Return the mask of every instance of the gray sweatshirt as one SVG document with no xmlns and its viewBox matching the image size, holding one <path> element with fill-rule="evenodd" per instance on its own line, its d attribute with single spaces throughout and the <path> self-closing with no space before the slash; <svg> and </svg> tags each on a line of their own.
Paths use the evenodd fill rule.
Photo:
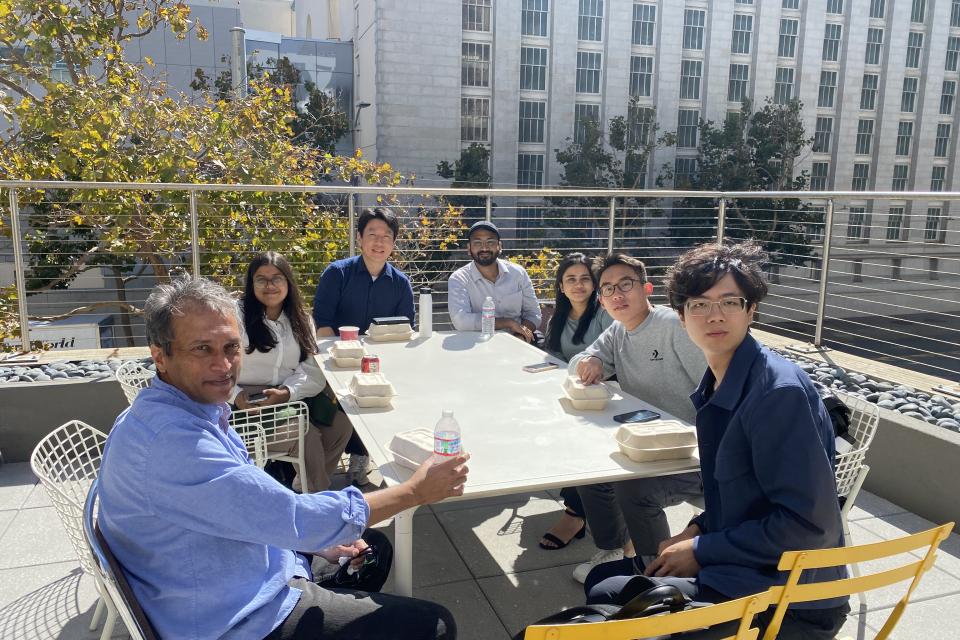
<svg viewBox="0 0 960 640">
<path fill-rule="evenodd" d="M 653 308 L 647 318 L 633 331 L 628 332 L 619 321 L 615 322 L 598 337 L 596 341 L 570 361 L 568 371 L 575 376 L 578 362 L 590 355 L 599 358 L 604 365 L 604 380 L 616 375 L 621 389 L 685 421 L 694 422 L 695 411 L 689 396 L 697 388 L 707 367 L 703 353 L 689 338 L 676 313 L 668 307 L 658 306 Z"/>
</svg>

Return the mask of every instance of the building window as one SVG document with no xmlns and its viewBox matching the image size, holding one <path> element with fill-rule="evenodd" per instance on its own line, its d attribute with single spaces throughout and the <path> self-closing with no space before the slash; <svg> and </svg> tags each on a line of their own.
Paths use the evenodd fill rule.
<svg viewBox="0 0 960 640">
<path fill-rule="evenodd" d="M 909 156 L 912 142 L 913 125 L 913 121 L 900 121 L 898 125 L 898 132 L 896 140 L 896 156 Z"/>
<path fill-rule="evenodd" d="M 476 31 L 487 32 L 491 31 L 491 8 L 492 0 L 462 0 L 462 29 L 466 31 Z"/>
<path fill-rule="evenodd" d="M 841 24 L 829 23 L 825 25 L 825 32 L 823 44 L 822 60 L 827 61 L 838 61 L 843 28 Z"/>
<path fill-rule="evenodd" d="M 700 89 L 702 70 L 702 61 L 696 60 L 682 60 L 681 65 L 680 99 L 700 100 Z"/>
<path fill-rule="evenodd" d="M 603 0 L 579 0 L 578 39 L 585 41 L 598 41 L 602 40 L 603 17 Z"/>
<path fill-rule="evenodd" d="M 911 22 L 920 24 L 924 24 L 925 14 L 925 10 L 926 0 L 912 0 L 911 18 Z"/>
<path fill-rule="evenodd" d="M 728 101 L 733 102 L 742 102 L 747 97 L 747 93 L 749 80 L 749 65 L 743 64 L 730 64 L 730 71 L 728 93 Z"/>
<path fill-rule="evenodd" d="M 960 27 L 960 0 L 952 0 L 951 12 L 950 27 Z"/>
<path fill-rule="evenodd" d="M 934 156 L 940 158 L 946 158 L 948 154 L 949 141 L 951 133 L 951 124 L 941 123 L 937 125 L 934 153 Z"/>
<path fill-rule="evenodd" d="M 881 63 L 881 57 L 884 32 L 883 28 L 869 28 L 868 31 L 865 58 L 865 64 L 878 65 Z"/>
<path fill-rule="evenodd" d="M 833 117 L 817 117 L 816 119 L 814 140 L 812 150 L 818 153 L 830 153 L 831 147 Z"/>
<path fill-rule="evenodd" d="M 519 106 L 519 142 L 524 143 L 544 143 L 544 130 L 546 103 L 543 101 L 520 101 Z"/>
<path fill-rule="evenodd" d="M 847 238 L 851 240 L 859 240 L 864 239 L 865 207 L 851 207 L 849 213 L 847 231 Z"/>
<path fill-rule="evenodd" d="M 891 258 L 891 279 L 896 280 L 902 280 L 902 258 Z"/>
<path fill-rule="evenodd" d="M 630 95 L 633 97 L 648 97 L 652 95 L 652 84 L 653 58 L 649 56 L 631 56 L 630 85 Z"/>
<path fill-rule="evenodd" d="M 909 166 L 904 164 L 896 164 L 893 168 L 893 176 L 891 186 L 891 191 L 906 191 L 909 180 Z"/>
<path fill-rule="evenodd" d="M 787 9 L 792 9 L 799 10 L 799 0 L 782 0 L 782 8 Z"/>
<path fill-rule="evenodd" d="M 796 54 L 796 45 L 798 30 L 798 20 L 794 19 L 780 19 L 780 25 L 778 51 L 778 56 L 784 58 L 794 58 Z"/>
<path fill-rule="evenodd" d="M 935 192 L 939 192 L 944 190 L 945 179 L 946 175 L 946 166 L 934 166 L 932 169 L 930 191 Z"/>
<path fill-rule="evenodd" d="M 735 4 L 752 5 L 753 5 L 753 0 L 736 0 Z"/>
<path fill-rule="evenodd" d="M 462 97 L 461 102 L 461 142 L 487 142 L 489 138 L 489 114 L 490 100 L 485 98 Z"/>
<path fill-rule="evenodd" d="M 821 71 L 818 98 L 818 107 L 823 108 L 833 108 L 834 106 L 837 82 L 837 71 Z"/>
<path fill-rule="evenodd" d="M 544 163 L 544 155 L 532 153 L 518 153 L 518 166 L 517 183 L 518 187 L 540 187 L 543 185 Z"/>
<path fill-rule="evenodd" d="M 945 115 L 953 115 L 954 102 L 956 91 L 956 82 L 944 80 L 942 86 L 942 92 L 940 104 L 940 114 Z"/>
<path fill-rule="evenodd" d="M 923 33 L 917 32 L 909 32 L 908 39 L 906 57 L 906 62 L 905 64 L 907 68 L 919 68 L 923 41 Z"/>
<path fill-rule="evenodd" d="M 518 205 L 516 211 L 517 216 L 516 223 L 517 228 L 516 231 L 517 240 L 524 241 L 532 239 L 532 232 L 543 228 L 544 224 L 544 210 L 542 207 L 526 205 Z"/>
<path fill-rule="evenodd" d="M 867 190 L 869 178 L 870 165 L 867 163 L 855 163 L 853 169 L 853 176 L 852 178 L 851 189 L 855 191 L 863 191 Z"/>
<path fill-rule="evenodd" d="M 627 116 L 627 144 L 630 146 L 649 144 L 649 140 L 651 128 L 654 122 L 654 109 L 646 107 L 629 106 Z"/>
<path fill-rule="evenodd" d="M 577 51 L 577 58 L 576 83 L 576 92 L 581 93 L 589 93 L 596 94 L 600 93 L 600 79 L 602 58 L 602 54 L 598 52 Z"/>
<path fill-rule="evenodd" d="M 827 183 L 829 172 L 829 164 L 826 162 L 813 162 L 812 167 L 810 185 L 810 189 L 813 191 L 826 191 L 828 186 Z"/>
<path fill-rule="evenodd" d="M 928 258 L 928 275 L 930 280 L 939 280 L 940 271 L 939 270 L 939 258 Z"/>
<path fill-rule="evenodd" d="M 789 102 L 793 96 L 794 76 L 795 70 L 791 68 L 778 67 L 776 70 L 775 82 L 774 101 L 777 104 L 785 104 Z"/>
<path fill-rule="evenodd" d="M 874 119 L 860 119 L 858 122 L 858 130 L 856 140 L 856 154 L 861 155 L 870 155 L 872 147 L 872 138 L 874 130 Z"/>
<path fill-rule="evenodd" d="M 520 90 L 531 90 L 544 91 L 546 84 L 547 49 L 538 47 L 521 47 L 520 82 Z"/>
<path fill-rule="evenodd" d="M 875 110 L 878 87 L 879 76 L 876 74 L 864 74 L 861 93 L 860 110 Z"/>
<path fill-rule="evenodd" d="M 901 99 L 901 112 L 908 113 L 913 113 L 915 109 L 915 105 L 918 83 L 918 78 L 914 77 L 904 77 Z"/>
<path fill-rule="evenodd" d="M 884 18 L 885 10 L 885 0 L 871 0 L 870 5 L 869 18 L 876 18 L 880 19 Z"/>
<path fill-rule="evenodd" d="M 886 234 L 887 241 L 896 241 L 901 239 L 904 217 L 904 207 L 891 207 L 888 212 L 888 216 Z"/>
<path fill-rule="evenodd" d="M 686 9 L 684 13 L 683 48 L 688 49 L 703 50 L 703 38 L 705 19 L 705 11 L 697 9 Z"/>
<path fill-rule="evenodd" d="M 852 282 L 858 283 L 863 281 L 862 274 L 863 259 L 854 259 L 851 264 L 852 268 Z"/>
<path fill-rule="evenodd" d="M 674 182 L 675 188 L 690 188 L 696 175 L 697 167 L 697 160 L 694 158 L 676 158 L 675 163 Z"/>
<path fill-rule="evenodd" d="M 490 55 L 490 44 L 467 42 L 462 42 L 462 62 L 461 85 L 469 87 L 489 87 Z"/>
<path fill-rule="evenodd" d="M 547 28 L 548 20 L 549 0 L 523 0 L 521 20 L 522 27 L 521 31 L 522 35 L 533 36 L 546 37 L 548 32 Z"/>
<path fill-rule="evenodd" d="M 945 70 L 950 71 L 958 71 L 958 59 L 960 59 L 960 36 L 952 36 L 948 38 L 945 66 Z"/>
<path fill-rule="evenodd" d="M 680 109 L 678 113 L 677 148 L 696 148 L 698 143 L 699 111 L 694 109 Z"/>
<path fill-rule="evenodd" d="M 574 142 L 580 144 L 586 142 L 587 137 L 588 123 L 592 123 L 595 127 L 599 127 L 600 119 L 600 104 L 590 104 L 576 103 L 574 111 Z"/>
<path fill-rule="evenodd" d="M 657 6 L 652 4 L 648 4 L 634 3 L 633 8 L 632 39 L 632 44 L 644 46 L 654 46 L 654 38 Z"/>
<path fill-rule="evenodd" d="M 827 0 L 827 5 L 826 12 L 832 14 L 843 14 L 843 0 Z"/>
<path fill-rule="evenodd" d="M 944 242 L 945 236 L 943 225 L 942 210 L 938 207 L 929 207 L 927 213 L 924 235 L 924 241 L 935 242 Z"/>
<path fill-rule="evenodd" d="M 750 54 L 753 17 L 752 15 L 740 14 L 735 14 L 734 18 L 731 51 L 735 54 Z"/>
</svg>

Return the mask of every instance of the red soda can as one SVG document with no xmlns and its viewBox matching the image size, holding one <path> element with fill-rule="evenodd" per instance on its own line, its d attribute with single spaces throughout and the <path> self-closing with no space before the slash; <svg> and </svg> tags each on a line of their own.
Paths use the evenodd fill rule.
<svg viewBox="0 0 960 640">
<path fill-rule="evenodd" d="M 361 361 L 361 372 L 366 373 L 376 373 L 380 371 L 380 358 L 376 355 L 364 355 Z"/>
</svg>

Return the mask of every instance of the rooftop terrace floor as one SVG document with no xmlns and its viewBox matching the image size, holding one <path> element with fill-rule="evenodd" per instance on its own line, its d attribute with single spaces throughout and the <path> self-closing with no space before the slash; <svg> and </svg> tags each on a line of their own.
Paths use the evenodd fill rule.
<svg viewBox="0 0 960 640">
<path fill-rule="evenodd" d="M 542 551 L 537 544 L 541 534 L 548 529 L 561 510 L 557 492 L 552 491 L 422 507 L 415 517 L 415 595 L 442 603 L 454 613 L 463 640 L 506 640 L 528 623 L 562 608 L 584 603 L 582 587 L 571 578 L 573 568 L 596 552 L 588 537 L 560 551 Z M 0 465 L 0 640 L 69 639 L 99 638 L 99 632 L 87 631 L 97 595 L 92 579 L 82 573 L 66 534 L 45 492 L 26 463 Z M 942 546 L 936 565 L 924 578 L 892 638 L 956 639 L 960 633 L 960 536 L 953 534 Z M 856 543 L 874 542 L 926 529 L 933 524 L 879 497 L 863 491 L 851 513 L 852 534 Z M 850 602 L 853 610 L 842 633 L 858 639 L 873 638 L 906 587 L 906 583 L 868 594 L 865 608 L 855 596 Z M 667 509 L 672 530 L 679 530 L 690 518 L 693 508 L 683 505 Z M 123 626 L 118 622 L 114 637 L 125 637 Z M 392 524 L 382 529 L 392 536 Z M 384 589 L 392 591 L 392 579 Z"/>
</svg>

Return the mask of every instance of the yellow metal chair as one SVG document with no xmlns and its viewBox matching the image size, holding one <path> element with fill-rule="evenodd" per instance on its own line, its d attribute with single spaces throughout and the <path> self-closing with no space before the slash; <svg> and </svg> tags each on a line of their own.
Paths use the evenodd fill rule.
<svg viewBox="0 0 960 640">
<path fill-rule="evenodd" d="M 759 629 L 750 626 L 755 615 L 766 610 L 773 603 L 773 592 L 768 591 L 735 600 L 700 608 L 664 615 L 642 618 L 592 623 L 561 625 L 534 625 L 527 627 L 523 640 L 635 640 L 706 628 L 719 624 L 740 620 L 737 632 L 723 640 L 754 640 L 758 637 Z"/>
<path fill-rule="evenodd" d="M 779 632 L 788 604 L 833 598 L 863 592 L 911 579 L 911 583 L 902 599 L 896 605 L 875 640 L 885 640 L 898 622 L 923 574 L 933 566 L 938 546 L 948 537 L 954 526 L 952 522 L 923 532 L 883 542 L 830 549 L 784 552 L 777 569 L 790 572 L 785 587 L 772 589 L 777 608 L 762 640 L 774 640 Z M 805 570 L 860 563 L 894 556 L 923 548 L 927 550 L 923 558 L 891 569 L 851 578 L 833 581 L 808 584 L 798 584 L 801 574 Z"/>
</svg>

